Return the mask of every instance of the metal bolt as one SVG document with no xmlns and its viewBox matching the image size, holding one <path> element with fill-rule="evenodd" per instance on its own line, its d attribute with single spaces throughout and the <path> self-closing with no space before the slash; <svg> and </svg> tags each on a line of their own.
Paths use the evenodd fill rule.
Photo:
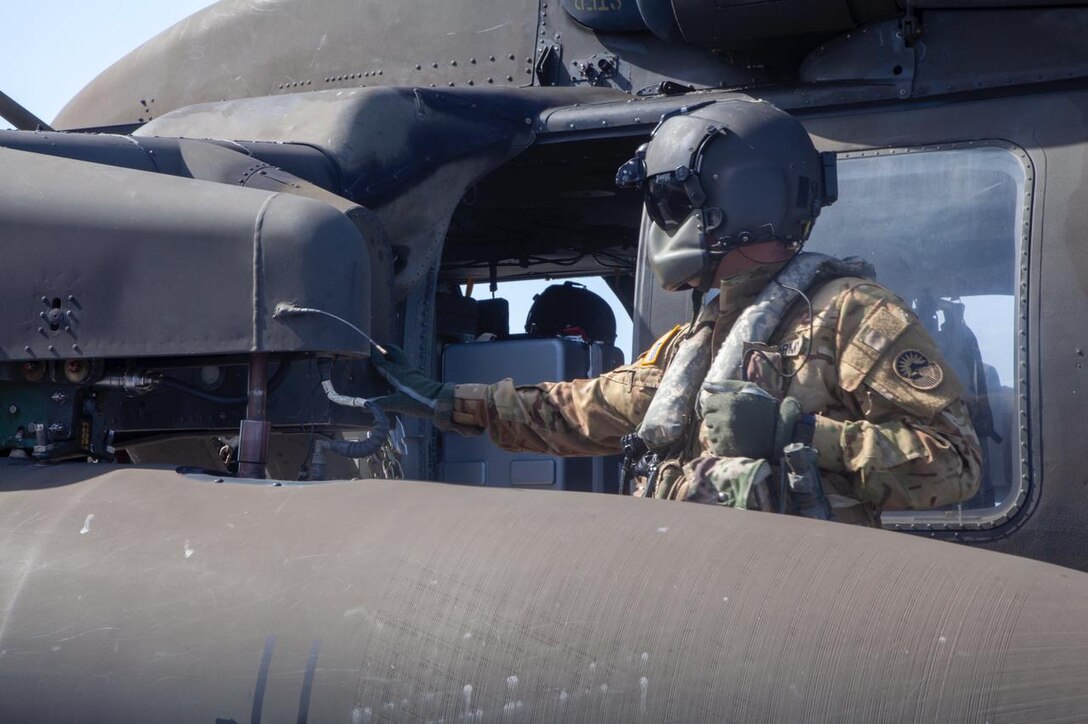
<svg viewBox="0 0 1088 724">
<path fill-rule="evenodd" d="M 79 344 L 73 344 L 71 348 L 72 348 L 72 350 L 78 353 L 79 351 L 80 353 L 80 349 L 78 345 Z"/>
<path fill-rule="evenodd" d="M 495 62 L 496 58 L 494 55 L 490 55 L 492 56 L 489 56 L 489 61 L 491 62 Z"/>
<path fill-rule="evenodd" d="M 24 352 L 28 354 L 32 352 L 32 348 L 28 345 L 26 346 L 24 346 Z"/>
<path fill-rule="evenodd" d="M 456 60 L 451 60 L 450 65 L 456 67 L 458 64 Z"/>
<path fill-rule="evenodd" d="M 13 415 L 17 413 L 19 408 L 15 404 L 11 404 L 8 408 L 8 412 Z"/>
<path fill-rule="evenodd" d="M 47 349 L 51 352 L 55 352 L 56 350 L 55 345 L 50 344 Z"/>
<path fill-rule="evenodd" d="M 477 62 L 475 58 L 470 58 L 470 64 L 476 64 Z"/>
<path fill-rule="evenodd" d="M 44 304 L 49 304 L 49 300 L 46 296 L 42 296 L 41 298 L 40 296 L 40 301 Z"/>
</svg>

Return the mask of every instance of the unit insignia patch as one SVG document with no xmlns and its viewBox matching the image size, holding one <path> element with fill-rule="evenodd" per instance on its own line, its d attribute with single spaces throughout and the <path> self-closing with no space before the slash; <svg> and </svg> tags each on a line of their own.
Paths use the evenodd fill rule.
<svg viewBox="0 0 1088 724">
<path fill-rule="evenodd" d="M 894 360 L 894 369 L 896 374 L 910 385 L 921 390 L 930 390 L 936 388 L 943 380 L 944 373 L 940 365 L 918 350 L 908 349 L 899 354 Z"/>
</svg>

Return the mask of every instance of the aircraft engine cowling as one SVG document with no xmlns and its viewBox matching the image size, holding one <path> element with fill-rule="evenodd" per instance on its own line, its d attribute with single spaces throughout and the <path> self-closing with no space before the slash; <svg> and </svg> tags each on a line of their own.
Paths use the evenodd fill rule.
<svg viewBox="0 0 1088 724">
<path fill-rule="evenodd" d="M 0 137 L 0 236 L 8 243 L 8 262 L 0 276 L 9 299 L 0 312 L 0 388 L 6 414 L 0 422 L 0 452 L 49 460 L 90 456 L 106 460 L 141 438 L 203 430 L 200 455 L 172 452 L 170 461 L 225 470 L 254 456 L 252 476 L 263 476 L 271 425 L 290 427 L 302 421 L 335 426 L 345 413 L 349 424 L 369 423 L 371 418 L 313 403 L 312 389 L 322 381 L 316 359 L 338 359 L 338 369 L 355 371 L 356 386 L 377 384 L 363 376 L 371 316 L 374 255 L 357 217 L 364 210 L 293 175 L 222 145 L 162 138 L 142 148 L 125 138 L 13 132 Z M 321 181 L 321 166 L 310 155 L 273 149 Z M 297 477 L 301 449 L 286 474 Z M 284 304 L 308 314 L 281 314 Z M 229 434 L 241 428 L 240 442 Z"/>
<path fill-rule="evenodd" d="M 356 226 L 341 211 L 321 202 L 292 195 L 189 179 L 0 148 L 0 234 L 13 241 L 3 285 L 14 301 L 0 313 L 0 360 L 24 361 L 317 351 L 360 355 L 360 339 L 341 325 L 272 322 L 274 306 L 283 301 L 329 310 L 364 328 L 369 328 L 369 296 L 355 290 L 368 290 L 370 266 L 365 244 Z"/>
<path fill-rule="evenodd" d="M 1035 561 L 882 531 L 771 514 L 612 496 L 371 480 L 283 486 L 238 484 L 166 470 L 86 465 L 5 466 L 0 476 L 0 721 L 159 722 L 597 721 L 674 722 L 1074 721 L 1088 712 L 1088 575 Z"/>
</svg>

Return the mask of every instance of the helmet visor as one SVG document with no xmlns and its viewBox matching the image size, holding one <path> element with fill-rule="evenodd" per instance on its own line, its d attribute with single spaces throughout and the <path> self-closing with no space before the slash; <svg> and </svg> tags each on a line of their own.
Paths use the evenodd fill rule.
<svg viewBox="0 0 1088 724">
<path fill-rule="evenodd" d="M 679 228 L 695 208 L 685 183 L 677 179 L 674 171 L 656 175 L 650 178 L 645 186 L 645 208 L 652 221 L 658 226 L 668 232 L 672 232 Z"/>
</svg>

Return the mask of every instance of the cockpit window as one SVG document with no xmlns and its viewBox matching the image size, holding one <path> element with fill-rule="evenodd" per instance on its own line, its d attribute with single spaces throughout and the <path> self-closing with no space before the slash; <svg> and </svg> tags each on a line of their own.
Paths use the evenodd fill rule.
<svg viewBox="0 0 1088 724">
<path fill-rule="evenodd" d="M 1030 176 L 1027 157 L 1017 149 L 997 144 L 974 144 L 921 150 L 905 149 L 839 155 L 839 202 L 823 211 L 806 248 L 838 256 L 863 256 L 875 265 L 878 281 L 895 292 L 913 308 L 938 343 L 966 389 L 967 403 L 983 449 L 983 477 L 979 494 L 963 503 L 940 510 L 884 514 L 886 528 L 987 528 L 1002 523 L 1016 510 L 1026 496 L 1027 480 L 1022 475 L 1022 440 L 1026 441 L 1025 370 L 1025 299 L 1021 269 L 1027 246 L 1025 216 L 1030 197 Z"/>
</svg>

